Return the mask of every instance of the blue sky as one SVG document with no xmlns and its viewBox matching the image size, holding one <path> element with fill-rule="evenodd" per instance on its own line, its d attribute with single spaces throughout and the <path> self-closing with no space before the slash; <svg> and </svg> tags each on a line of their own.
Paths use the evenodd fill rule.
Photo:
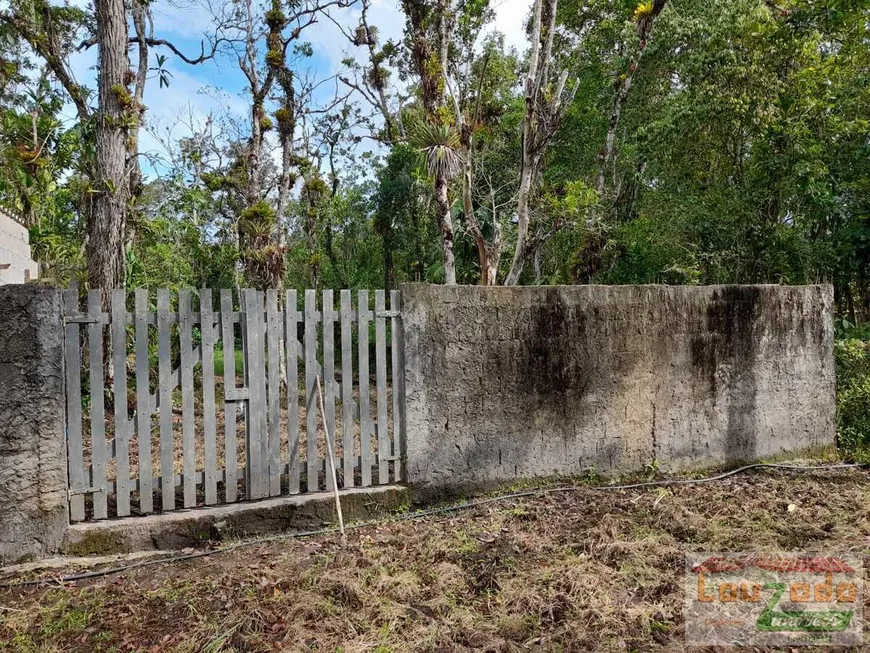
<svg viewBox="0 0 870 653">
<path fill-rule="evenodd" d="M 160 88 L 156 79 L 150 80 L 146 88 L 146 128 L 140 136 L 140 149 L 157 157 L 165 157 L 166 151 L 156 134 L 176 139 L 189 135 L 191 125 L 202 124 L 210 114 L 244 120 L 247 105 L 243 92 L 246 81 L 232 56 L 221 56 L 197 66 L 186 65 L 166 48 L 153 49 L 150 65 L 155 66 L 154 58 L 158 53 L 168 55 L 166 68 L 173 74 L 169 88 Z M 190 57 L 198 56 L 204 33 L 210 30 L 210 14 L 200 3 L 173 0 L 154 0 L 152 4 L 156 37 L 170 40 Z M 324 18 L 305 30 L 303 39 L 311 42 L 315 54 L 303 63 L 303 70 L 307 68 L 315 78 L 325 78 L 340 71 L 344 57 L 363 57 L 364 53 L 350 46 L 334 24 Z M 525 48 L 524 21 L 531 8 L 532 0 L 493 0 L 496 17 L 491 29 L 505 34 L 508 45 L 514 45 L 521 50 Z M 369 15 L 370 24 L 378 26 L 380 40 L 401 38 L 404 20 L 397 0 L 373 0 Z M 72 68 L 78 82 L 95 88 L 96 47 L 73 56 Z M 333 11 L 333 17 L 346 26 L 356 26 L 360 12 L 354 8 Z M 333 96 L 334 85 L 324 86 L 318 100 L 326 101 Z M 90 0 L 70 0 L 73 5 L 90 6 Z"/>
</svg>

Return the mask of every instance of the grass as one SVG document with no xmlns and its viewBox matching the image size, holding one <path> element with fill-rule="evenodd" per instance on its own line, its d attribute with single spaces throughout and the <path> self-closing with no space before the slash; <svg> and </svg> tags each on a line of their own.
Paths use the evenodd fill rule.
<svg viewBox="0 0 870 653">
<path fill-rule="evenodd" d="M 224 377 L 224 352 L 222 348 L 220 349 L 215 349 L 214 354 L 215 375 L 219 377 Z M 243 352 L 240 350 L 235 350 L 234 353 L 236 374 L 239 374 L 243 368 Z"/>
<path fill-rule="evenodd" d="M 258 651 L 281 650 L 336 651 L 647 651 L 684 650 L 682 578 L 686 551 L 761 550 L 806 550 L 857 554 L 866 558 L 870 528 L 870 472 L 851 470 L 796 474 L 764 469 L 709 484 L 603 493 L 584 486 L 572 492 L 509 500 L 461 513 L 350 530 L 347 547 L 328 537 L 261 544 L 194 561 L 156 567 L 73 586 L 5 591 L 0 597 L 0 651 Z"/>
</svg>

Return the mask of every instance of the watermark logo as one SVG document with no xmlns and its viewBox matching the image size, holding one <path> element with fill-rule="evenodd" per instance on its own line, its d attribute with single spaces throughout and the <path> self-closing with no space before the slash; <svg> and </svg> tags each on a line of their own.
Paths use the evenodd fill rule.
<svg viewBox="0 0 870 653">
<path fill-rule="evenodd" d="M 862 643 L 862 562 L 851 556 L 786 553 L 763 554 L 756 553 L 686 554 L 685 593 L 686 644 L 702 646 L 764 646 L 811 645 L 856 646 Z"/>
</svg>

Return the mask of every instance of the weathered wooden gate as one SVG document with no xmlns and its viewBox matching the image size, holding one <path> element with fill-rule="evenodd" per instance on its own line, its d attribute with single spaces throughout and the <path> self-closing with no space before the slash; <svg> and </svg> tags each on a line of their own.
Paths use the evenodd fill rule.
<svg viewBox="0 0 870 653">
<path fill-rule="evenodd" d="M 100 290 L 88 292 L 86 311 L 80 309 L 78 290 L 65 292 L 65 341 L 70 510 L 71 521 L 130 515 L 332 489 L 325 437 L 331 434 L 339 488 L 401 482 L 404 472 L 404 400 L 400 292 L 391 290 L 389 311 L 384 290 L 375 290 L 373 311 L 369 291 L 340 290 L 338 308 L 333 290 L 306 290 L 301 311 L 296 290 L 287 290 L 280 303 L 278 291 L 241 290 L 239 297 L 231 290 L 180 290 L 175 298 L 167 289 L 134 291 L 113 290 L 108 307 L 104 307 Z M 325 431 L 318 407 L 316 383 L 319 376 L 324 397 Z"/>
</svg>

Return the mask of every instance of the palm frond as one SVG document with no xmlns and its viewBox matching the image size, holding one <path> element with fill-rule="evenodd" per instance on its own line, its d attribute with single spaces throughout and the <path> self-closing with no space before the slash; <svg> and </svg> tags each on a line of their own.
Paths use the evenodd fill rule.
<svg viewBox="0 0 870 653">
<path fill-rule="evenodd" d="M 462 159 L 459 150 L 460 145 L 459 136 L 455 129 L 449 125 L 434 124 L 429 122 L 423 122 L 415 126 L 410 135 L 410 144 L 417 149 L 425 159 L 425 163 L 428 173 L 435 177 L 443 176 L 449 179 L 455 177 L 461 169 Z"/>
</svg>

